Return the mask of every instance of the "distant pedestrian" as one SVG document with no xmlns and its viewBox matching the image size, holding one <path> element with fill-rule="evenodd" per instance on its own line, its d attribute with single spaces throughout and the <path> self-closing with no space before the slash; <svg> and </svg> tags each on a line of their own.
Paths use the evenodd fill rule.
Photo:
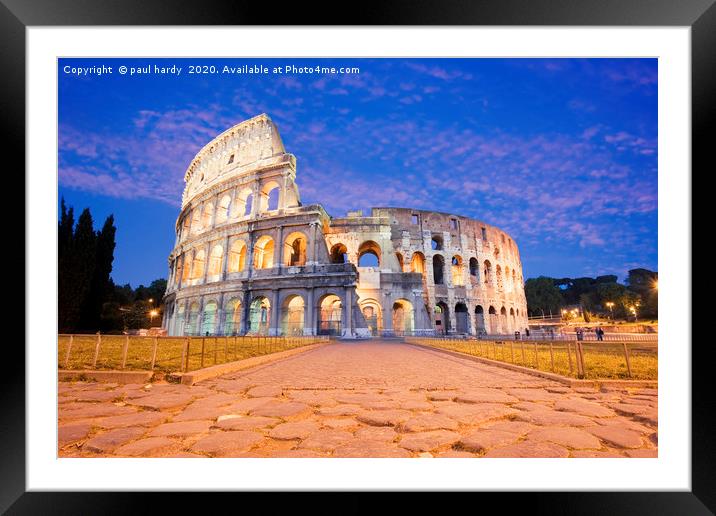
<svg viewBox="0 0 716 516">
<path fill-rule="evenodd" d="M 576 336 L 578 341 L 583 341 L 583 329 L 581 328 L 576 328 L 575 333 L 576 331 Z"/>
<path fill-rule="evenodd" d="M 530 332 L 529 328 L 525 328 L 525 333 L 526 337 L 529 337 L 530 336 Z"/>
<path fill-rule="evenodd" d="M 600 327 L 599 326 L 596 330 L 597 340 L 599 341 L 603 341 L 604 339 L 604 330 Z"/>
</svg>

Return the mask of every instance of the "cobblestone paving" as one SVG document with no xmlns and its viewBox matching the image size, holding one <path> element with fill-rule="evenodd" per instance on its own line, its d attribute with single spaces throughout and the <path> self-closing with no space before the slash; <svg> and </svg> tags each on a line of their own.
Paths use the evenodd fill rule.
<svg viewBox="0 0 716 516">
<path fill-rule="evenodd" d="M 657 457 L 657 389 L 617 389 L 569 388 L 551 381 L 400 343 L 372 341 L 368 342 L 332 344 L 270 364 L 204 381 L 190 387 L 176 384 L 124 385 L 77 382 L 59 382 L 59 457 L 549 457 Z"/>
</svg>

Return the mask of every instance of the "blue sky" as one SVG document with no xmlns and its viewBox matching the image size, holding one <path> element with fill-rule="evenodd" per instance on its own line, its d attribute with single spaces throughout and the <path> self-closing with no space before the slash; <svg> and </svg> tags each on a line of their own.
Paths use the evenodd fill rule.
<svg viewBox="0 0 716 516">
<path fill-rule="evenodd" d="M 59 64 L 59 194 L 78 212 L 89 206 L 98 228 L 111 212 L 116 218 L 117 238 L 113 276 L 116 283 L 137 286 L 167 275 L 167 258 L 174 242 L 174 223 L 179 213 L 184 173 L 195 153 L 218 133 L 264 111 L 276 122 L 287 150 L 297 156 L 297 179 L 303 203 L 320 203 L 334 216 L 373 206 L 398 206 L 450 212 L 482 220 L 510 232 L 520 247 L 525 278 L 540 276 L 569 277 L 617 274 L 622 281 L 627 270 L 641 266 L 657 271 L 657 59 L 60 59 Z M 267 67 L 304 66 L 359 67 L 360 73 L 187 74 L 190 64 L 227 66 L 262 65 Z M 181 75 L 119 75 L 117 67 L 151 65 L 183 67 Z M 74 67 L 113 66 L 113 74 L 79 76 L 62 72 L 66 64 Z"/>
</svg>

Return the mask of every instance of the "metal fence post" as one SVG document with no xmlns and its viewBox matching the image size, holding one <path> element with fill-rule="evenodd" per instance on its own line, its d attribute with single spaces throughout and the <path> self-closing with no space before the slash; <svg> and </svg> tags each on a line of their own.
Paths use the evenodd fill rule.
<svg viewBox="0 0 716 516">
<path fill-rule="evenodd" d="M 156 335 L 153 339 L 153 349 L 151 362 L 150 366 L 150 370 L 153 370 L 155 366 L 157 350 L 158 346 L 158 338 Z"/>
<path fill-rule="evenodd" d="M 203 368 L 204 366 L 204 359 L 205 343 L 205 339 L 206 338 L 202 337 L 201 349 L 200 368 Z"/>
<path fill-rule="evenodd" d="M 72 346 L 73 345 L 74 335 L 70 335 L 70 338 L 67 351 L 66 353 L 65 362 L 65 368 L 66 370 L 69 366 L 70 355 Z"/>
<path fill-rule="evenodd" d="M 631 379 L 632 373 L 630 363 L 630 359 L 628 350 L 626 342 L 622 342 L 623 346 L 625 359 L 627 368 L 628 375 Z"/>
<path fill-rule="evenodd" d="M 129 335 L 125 335 L 125 342 L 123 348 L 122 359 L 121 370 L 125 369 L 129 343 Z"/>
<path fill-rule="evenodd" d="M 214 360 L 213 364 L 216 365 L 217 361 L 218 353 L 218 341 L 217 337 L 214 337 Z"/>
<path fill-rule="evenodd" d="M 180 369 L 184 372 L 188 371 L 189 358 L 190 344 L 190 338 L 186 336 L 185 343 L 182 350 L 182 356 L 180 365 Z"/>
<path fill-rule="evenodd" d="M 93 362 L 92 368 L 95 369 L 98 358 L 100 346 L 101 344 L 101 334 L 99 333 L 98 332 Z"/>
<path fill-rule="evenodd" d="M 535 340 L 534 342 L 535 361 L 536 370 L 537 369 L 539 369 L 539 360 L 538 355 L 537 344 Z"/>
<path fill-rule="evenodd" d="M 510 341 L 510 342 L 511 360 L 514 365 L 514 356 L 513 341 Z"/>
<path fill-rule="evenodd" d="M 553 348 L 553 344 L 550 340 L 549 347 L 550 353 L 551 367 L 551 371 L 554 372 L 555 371 L 554 364 L 554 357 Z"/>
<path fill-rule="evenodd" d="M 524 347 L 524 341 L 520 341 L 521 347 L 522 361 L 522 365 L 526 365 L 526 359 Z"/>
<path fill-rule="evenodd" d="M 570 343 L 568 340 L 566 345 L 568 357 L 569 369 L 570 377 L 573 373 L 572 361 L 571 352 L 571 348 Z"/>
</svg>

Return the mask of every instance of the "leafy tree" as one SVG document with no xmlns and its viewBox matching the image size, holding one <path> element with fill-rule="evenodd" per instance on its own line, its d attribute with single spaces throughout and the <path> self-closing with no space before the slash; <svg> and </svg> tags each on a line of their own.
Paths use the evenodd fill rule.
<svg viewBox="0 0 716 516">
<path fill-rule="evenodd" d="M 555 280 L 552 278 L 542 276 L 529 279 L 525 282 L 525 295 L 529 313 L 533 315 L 538 315 L 551 313 L 558 314 L 564 303 L 561 290 L 555 284 Z"/>
</svg>

